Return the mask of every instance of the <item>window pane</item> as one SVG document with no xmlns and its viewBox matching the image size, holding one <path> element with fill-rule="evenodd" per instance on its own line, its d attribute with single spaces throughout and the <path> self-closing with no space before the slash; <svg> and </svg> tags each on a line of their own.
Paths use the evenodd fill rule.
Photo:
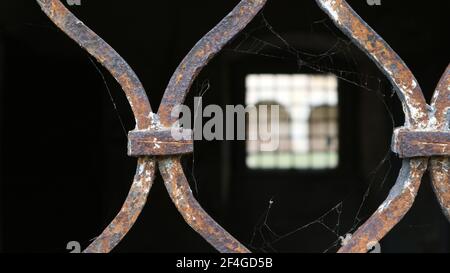
<svg viewBox="0 0 450 273">
<path fill-rule="evenodd" d="M 255 116 L 247 119 L 247 134 L 260 136 L 259 127 L 270 128 L 271 120 L 278 120 L 278 131 L 276 135 L 279 141 L 275 151 L 266 151 L 261 148 L 262 140 L 247 140 L 247 167 L 254 169 L 331 169 L 337 167 L 339 161 L 338 154 L 338 82 L 336 77 L 332 75 L 285 74 L 251 74 L 246 76 L 246 106 L 254 106 L 259 111 L 263 106 L 268 108 L 268 114 Z M 270 116 L 270 110 L 272 105 L 279 106 L 278 115 Z"/>
</svg>

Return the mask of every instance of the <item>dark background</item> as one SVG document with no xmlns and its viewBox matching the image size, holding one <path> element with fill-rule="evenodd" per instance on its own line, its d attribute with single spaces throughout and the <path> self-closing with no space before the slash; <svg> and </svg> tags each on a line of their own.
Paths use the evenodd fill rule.
<svg viewBox="0 0 450 273">
<path fill-rule="evenodd" d="M 195 155 L 185 157 L 185 172 L 200 203 L 219 223 L 254 251 L 303 252 L 323 252 L 338 239 L 320 224 L 314 224 L 270 245 L 261 243 L 275 239 L 266 229 L 258 227 L 271 198 L 274 202 L 268 220 L 269 226 L 279 234 L 287 234 L 331 211 L 321 221 L 334 229 L 338 221 L 336 205 L 342 211 L 337 232 L 342 236 L 351 229 L 365 192 L 371 187 L 358 218 L 365 220 L 385 198 L 398 173 L 400 162 L 394 154 L 382 161 L 389 149 L 392 131 L 391 112 L 397 127 L 403 123 L 402 107 L 385 78 L 369 60 L 339 32 L 313 1 L 269 1 L 262 14 L 200 74 L 186 102 L 192 106 L 193 96 L 201 93 L 208 83 L 210 87 L 204 96 L 203 104 L 238 104 L 244 102 L 243 78 L 248 73 L 318 73 L 306 64 L 317 62 L 325 72 L 335 71 L 346 80 L 340 81 L 340 164 L 337 170 L 330 172 L 289 171 L 251 172 L 244 165 L 244 143 L 227 141 L 195 142 Z M 133 178 L 136 160 L 126 156 L 126 139 L 102 78 L 90 61 L 87 54 L 53 25 L 33 0 L 0 0 L 0 250 L 6 252 L 66 252 L 66 243 L 78 240 L 84 248 L 109 222 L 119 210 Z M 238 0 L 194 1 L 133 1 L 81 0 L 83 5 L 70 7 L 71 11 L 116 49 L 135 70 L 147 90 L 153 109 L 157 108 L 168 80 L 178 64 L 193 45 L 237 4 Z M 448 1 L 382 1 L 382 6 L 369 6 L 364 0 L 348 2 L 399 54 L 416 76 L 428 101 L 449 60 L 448 18 Z M 215 250 L 186 225 L 170 200 L 159 175 L 150 193 L 149 200 L 136 224 L 114 252 L 210 252 Z M 441 212 L 426 174 L 414 206 L 404 219 L 381 242 L 382 252 L 450 252 L 450 226 Z M 120 88 L 106 71 L 102 69 L 127 131 L 134 128 L 134 119 Z M 319 60 L 304 53 L 321 54 L 337 44 L 337 53 Z M 270 26 L 301 54 L 295 54 L 270 30 Z M 339 74 L 344 69 L 355 74 Z M 255 228 L 258 236 L 251 240 Z M 263 51 L 255 52 L 263 44 Z"/>
</svg>

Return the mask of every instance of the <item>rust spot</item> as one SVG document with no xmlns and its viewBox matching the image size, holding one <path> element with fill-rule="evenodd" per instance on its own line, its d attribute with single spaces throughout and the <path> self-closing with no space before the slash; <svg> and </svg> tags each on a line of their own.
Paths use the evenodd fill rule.
<svg viewBox="0 0 450 273">
<path fill-rule="evenodd" d="M 179 83 L 183 78 L 183 74 L 179 74 L 177 77 L 176 82 L 175 84 L 178 85 Z"/>
</svg>

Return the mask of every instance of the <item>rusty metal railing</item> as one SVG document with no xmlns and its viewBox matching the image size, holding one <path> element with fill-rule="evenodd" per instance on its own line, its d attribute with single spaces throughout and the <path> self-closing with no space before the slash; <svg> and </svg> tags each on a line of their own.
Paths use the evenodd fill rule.
<svg viewBox="0 0 450 273">
<path fill-rule="evenodd" d="M 146 92 L 135 73 L 116 51 L 79 20 L 57 0 L 37 0 L 43 11 L 58 27 L 100 62 L 114 77 L 124 90 L 136 119 L 136 128 L 129 133 L 128 155 L 139 157 L 135 176 L 128 195 L 119 213 L 105 229 L 83 252 L 110 252 L 124 237 L 136 221 L 145 204 L 154 179 L 157 163 L 169 195 L 187 223 L 216 249 L 221 252 L 250 252 L 247 248 L 226 231 L 208 215 L 194 197 L 181 167 L 180 156 L 193 151 L 192 132 L 187 130 L 191 137 L 186 140 L 175 140 L 170 133 L 177 120 L 170 115 L 173 108 L 183 103 L 195 78 L 208 61 L 217 53 L 251 21 L 265 4 L 267 0 L 243 0 L 215 27 L 199 41 L 183 60 L 170 80 L 157 113 L 152 112 Z M 393 84 L 402 102 L 406 118 L 405 126 L 394 131 L 393 150 L 405 159 L 397 181 L 386 200 L 370 218 L 353 234 L 352 239 L 338 252 L 365 252 L 381 239 L 398 223 L 411 207 L 420 185 L 422 176 L 427 169 L 429 158 L 433 187 L 444 212 L 450 220 L 449 144 L 450 66 L 444 74 L 436 90 L 431 106 L 428 106 L 417 81 L 404 63 L 382 38 L 377 35 L 351 8 L 344 0 L 316 0 L 319 5 L 331 18 L 337 26 L 371 57 Z"/>
<path fill-rule="evenodd" d="M 444 74 L 435 92 L 432 104 L 428 106 L 418 83 L 414 76 L 407 66 L 388 44 L 356 14 L 344 0 L 316 0 L 320 7 L 328 14 L 335 24 L 339 28 L 371 58 L 385 74 L 395 88 L 398 96 L 402 102 L 405 115 L 405 126 L 395 130 L 393 140 L 393 150 L 398 153 L 400 157 L 405 158 L 398 178 L 387 198 L 377 210 L 353 235 L 351 240 L 341 248 L 338 252 L 366 252 L 380 240 L 399 222 L 412 206 L 421 182 L 421 178 L 428 167 L 429 156 L 431 156 L 431 170 L 434 189 L 444 212 L 449 219 L 450 197 L 449 164 L 448 160 L 450 145 L 449 117 L 450 97 L 450 64 Z"/>
<path fill-rule="evenodd" d="M 177 141 L 171 138 L 170 129 L 176 121 L 171 115 L 173 107 L 182 104 L 195 78 L 208 61 L 248 24 L 264 5 L 267 0 L 248 0 L 242 1 L 212 30 L 192 49 L 176 70 L 169 83 L 157 114 L 153 113 L 144 89 L 136 75 L 126 62 L 105 42 L 79 20 L 57 0 L 37 0 L 42 9 L 53 22 L 64 32 L 100 62 L 114 77 L 123 88 L 136 118 L 136 129 L 129 133 L 129 156 L 139 156 L 137 171 L 129 193 L 121 210 L 100 236 L 93 241 L 83 252 L 109 252 L 120 242 L 135 222 L 145 204 L 149 192 L 153 182 L 157 161 L 166 187 L 173 202 L 188 224 L 220 252 L 249 252 L 247 248 L 235 239 L 209 216 L 202 208 L 193 195 L 182 169 L 180 162 L 181 154 L 192 152 L 192 141 Z"/>
</svg>

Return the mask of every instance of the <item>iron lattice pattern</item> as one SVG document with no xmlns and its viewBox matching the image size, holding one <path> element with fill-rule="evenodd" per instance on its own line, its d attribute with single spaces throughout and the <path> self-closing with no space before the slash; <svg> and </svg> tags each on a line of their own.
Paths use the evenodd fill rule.
<svg viewBox="0 0 450 273">
<path fill-rule="evenodd" d="M 203 67 L 258 14 L 265 4 L 267 0 L 243 0 L 216 26 L 199 41 L 183 60 L 173 75 L 167 87 L 159 109 L 156 113 L 152 111 L 147 95 L 137 76 L 123 58 L 109 45 L 79 20 L 57 0 L 37 0 L 43 11 L 57 26 L 95 58 L 111 73 L 121 86 L 127 96 L 136 119 L 136 128 L 129 133 L 129 155 L 139 157 L 135 177 L 128 195 L 119 213 L 98 237 L 83 252 L 109 252 L 121 241 L 136 221 L 146 201 L 158 166 L 170 197 L 185 220 L 194 230 L 220 252 L 233 252 L 244 253 L 250 251 L 219 225 L 203 209 L 194 197 L 181 167 L 180 156 L 193 151 L 192 141 L 178 141 L 170 137 L 170 128 L 177 121 L 170 115 L 174 106 L 182 104 L 194 80 Z M 393 148 L 404 160 L 397 180 L 386 200 L 382 203 L 378 209 L 352 236 L 338 252 L 367 252 L 397 224 L 412 206 L 424 173 L 429 168 L 431 172 L 432 184 L 444 213 L 450 220 L 449 154 L 450 150 L 449 125 L 450 89 L 450 66 L 448 66 L 437 87 L 430 106 L 427 104 L 417 80 L 402 60 L 378 34 L 366 24 L 344 0 L 316 0 L 317 4 L 326 12 L 335 24 L 377 64 L 391 82 L 403 104 L 406 120 L 404 127 L 395 130 L 393 140 Z"/>
</svg>

